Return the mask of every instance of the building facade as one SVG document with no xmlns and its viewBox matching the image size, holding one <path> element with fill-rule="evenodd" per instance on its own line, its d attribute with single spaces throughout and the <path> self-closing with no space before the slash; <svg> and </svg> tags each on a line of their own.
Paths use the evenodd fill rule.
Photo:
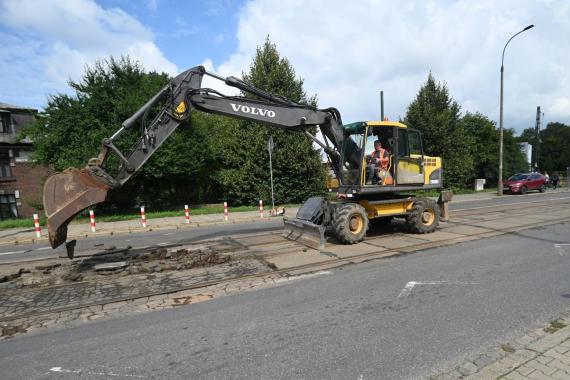
<svg viewBox="0 0 570 380">
<path fill-rule="evenodd" d="M 0 220 L 14 218 L 31 217 L 34 212 L 42 207 L 42 191 L 45 178 L 52 172 L 49 168 L 33 164 L 31 157 L 33 146 L 32 141 L 25 137 L 19 139 L 19 133 L 21 129 L 33 122 L 37 115 L 37 110 L 8 104 L 0 102 Z"/>
</svg>

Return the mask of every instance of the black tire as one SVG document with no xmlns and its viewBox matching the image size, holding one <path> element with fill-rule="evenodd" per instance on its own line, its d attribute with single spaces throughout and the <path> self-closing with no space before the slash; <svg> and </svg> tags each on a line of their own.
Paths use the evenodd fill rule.
<svg viewBox="0 0 570 380">
<path fill-rule="evenodd" d="M 527 192 L 527 187 L 525 186 L 523 186 L 520 191 L 521 196 L 522 195 L 525 195 Z"/>
<path fill-rule="evenodd" d="M 346 203 L 337 207 L 334 213 L 332 224 L 335 236 L 342 244 L 354 244 L 363 240 L 369 227 L 369 222 L 367 214 L 364 208 L 358 204 L 354 203 Z"/>
<path fill-rule="evenodd" d="M 406 218 L 406 225 L 411 232 L 418 234 L 422 234 L 434 232 L 439 225 L 440 217 L 440 208 L 434 200 L 424 198 L 420 198 L 415 201 L 411 211 Z"/>
<path fill-rule="evenodd" d="M 543 183 L 539 189 L 540 193 L 544 193 L 546 191 L 546 187 Z"/>
</svg>

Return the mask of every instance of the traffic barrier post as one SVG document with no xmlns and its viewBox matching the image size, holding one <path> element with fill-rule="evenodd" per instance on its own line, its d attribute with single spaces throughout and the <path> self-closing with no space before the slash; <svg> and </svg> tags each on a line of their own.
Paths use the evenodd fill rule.
<svg viewBox="0 0 570 380">
<path fill-rule="evenodd" d="M 225 221 L 228 221 L 228 216 L 229 214 L 227 202 L 224 202 L 224 217 Z"/>
<path fill-rule="evenodd" d="M 91 230 L 92 232 L 96 232 L 96 225 L 94 212 L 93 210 L 89 210 L 90 220 Z"/>
<path fill-rule="evenodd" d="M 185 223 L 188 224 L 190 223 L 190 213 L 189 206 L 187 205 L 185 205 Z"/>
<path fill-rule="evenodd" d="M 145 211 L 145 206 L 141 206 L 140 208 L 141 212 L 141 221 L 143 228 L 146 228 L 147 226 Z"/>
<path fill-rule="evenodd" d="M 33 214 L 34 224 L 36 236 L 38 238 L 42 237 L 41 236 L 41 229 L 40 225 L 39 218 L 38 214 Z"/>
</svg>

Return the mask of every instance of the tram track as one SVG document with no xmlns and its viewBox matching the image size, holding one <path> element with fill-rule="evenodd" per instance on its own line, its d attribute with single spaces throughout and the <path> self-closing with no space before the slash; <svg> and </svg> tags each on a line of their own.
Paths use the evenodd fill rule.
<svg viewBox="0 0 570 380">
<path fill-rule="evenodd" d="M 156 291 L 141 292 L 134 295 L 127 295 L 102 299 L 92 302 L 76 303 L 50 309 L 39 310 L 0 317 L 0 322 L 4 322 L 35 317 L 53 313 L 61 313 L 76 309 L 107 305 L 120 302 L 129 302 L 134 300 L 178 293 L 186 291 L 207 288 L 225 283 L 237 282 L 270 276 L 285 277 L 302 273 L 311 273 L 334 267 L 339 267 L 379 259 L 397 257 L 430 248 L 456 244 L 466 241 L 479 239 L 562 222 L 570 220 L 569 216 L 545 220 L 537 220 L 514 227 L 500 228 L 488 228 L 483 232 L 433 241 L 427 241 L 392 249 L 386 249 L 354 255 L 347 257 L 339 257 L 335 254 L 327 255 L 332 252 L 322 252 L 328 259 L 318 262 L 273 269 L 252 274 L 231 276 L 212 281 L 207 281 L 186 285 L 169 287 Z M 280 256 L 308 250 L 292 242 L 283 242 L 277 233 L 259 233 L 240 236 L 233 239 L 235 249 L 224 251 L 239 259 L 266 260 Z M 506 217 L 510 218 L 520 216 L 521 212 L 514 212 L 509 204 L 495 207 L 491 212 L 485 212 L 487 217 L 482 220 L 476 219 L 471 221 L 451 222 L 451 225 L 476 227 L 481 222 L 495 221 Z M 57 291 L 63 288 L 70 289 L 74 287 L 97 286 L 97 281 L 82 281 L 69 284 L 59 284 L 41 288 L 29 288 L 9 290 L 2 295 L 33 293 L 42 290 L 48 290 Z M 556 211 L 561 203 L 569 203 L 570 199 L 553 202 L 534 202 L 523 209 L 527 212 L 531 209 L 540 209 L 542 214 Z M 472 209 L 465 209 L 454 213 L 453 218 L 467 218 L 480 215 L 482 210 Z M 380 238 L 388 235 L 375 236 L 373 232 L 371 237 L 366 239 L 362 244 L 373 245 Z M 396 238 L 400 237 L 422 237 L 401 232 L 393 232 L 389 236 Z M 276 242 L 281 241 L 281 249 L 277 252 L 271 250 L 264 254 L 263 247 L 275 247 Z M 146 249 L 164 249 L 182 247 L 180 243 L 169 246 L 159 246 Z M 193 242 L 199 244 L 218 243 L 220 239 Z M 255 238 L 260 237 L 261 241 L 255 242 Z M 85 257 L 81 260 L 89 259 L 93 257 Z M 220 240 L 228 240 L 232 237 Z M 249 245 L 243 243 L 249 241 Z"/>
</svg>

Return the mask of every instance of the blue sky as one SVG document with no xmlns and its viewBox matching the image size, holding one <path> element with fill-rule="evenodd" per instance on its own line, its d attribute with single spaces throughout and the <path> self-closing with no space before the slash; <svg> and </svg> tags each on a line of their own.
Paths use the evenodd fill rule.
<svg viewBox="0 0 570 380">
<path fill-rule="evenodd" d="M 220 62 L 226 59 L 236 48 L 238 41 L 236 37 L 236 33 L 238 22 L 238 12 L 243 5 L 243 1 L 225 0 L 216 1 L 212 0 L 202 1 L 197 0 L 183 1 L 177 1 L 155 0 L 151 1 L 123 0 L 98 1 L 101 6 L 108 8 L 120 8 L 137 19 L 144 25 L 153 31 L 155 37 L 154 40 L 166 57 L 177 65 L 181 70 L 204 60 L 206 56 L 216 62 Z"/>
<path fill-rule="evenodd" d="M 187 68 L 201 64 L 221 75 L 240 75 L 249 68 L 256 49 L 269 34 L 282 56 L 287 57 L 305 83 L 307 94 L 317 94 L 320 107 L 336 107 L 342 112 L 344 122 L 379 119 L 379 90 L 385 93 L 386 114 L 392 119 L 403 117 L 407 107 L 430 72 L 439 80 L 446 83 L 452 96 L 462 106 L 462 112 L 480 112 L 498 121 L 500 59 L 502 49 L 508 38 L 530 23 L 537 26 L 512 40 L 505 57 L 505 126 L 519 130 L 534 125 L 536 107 L 541 105 L 546 121 L 570 122 L 570 0 L 458 0 L 454 1 L 416 0 L 397 2 L 386 0 L 361 0 L 354 2 L 343 0 L 203 0 L 0 0 L 0 102 L 42 108 L 50 94 L 71 92 L 66 83 L 69 78 L 79 80 L 85 66 L 110 56 L 128 55 L 140 62 L 145 69 L 163 71 L 173 75 Z"/>
</svg>

